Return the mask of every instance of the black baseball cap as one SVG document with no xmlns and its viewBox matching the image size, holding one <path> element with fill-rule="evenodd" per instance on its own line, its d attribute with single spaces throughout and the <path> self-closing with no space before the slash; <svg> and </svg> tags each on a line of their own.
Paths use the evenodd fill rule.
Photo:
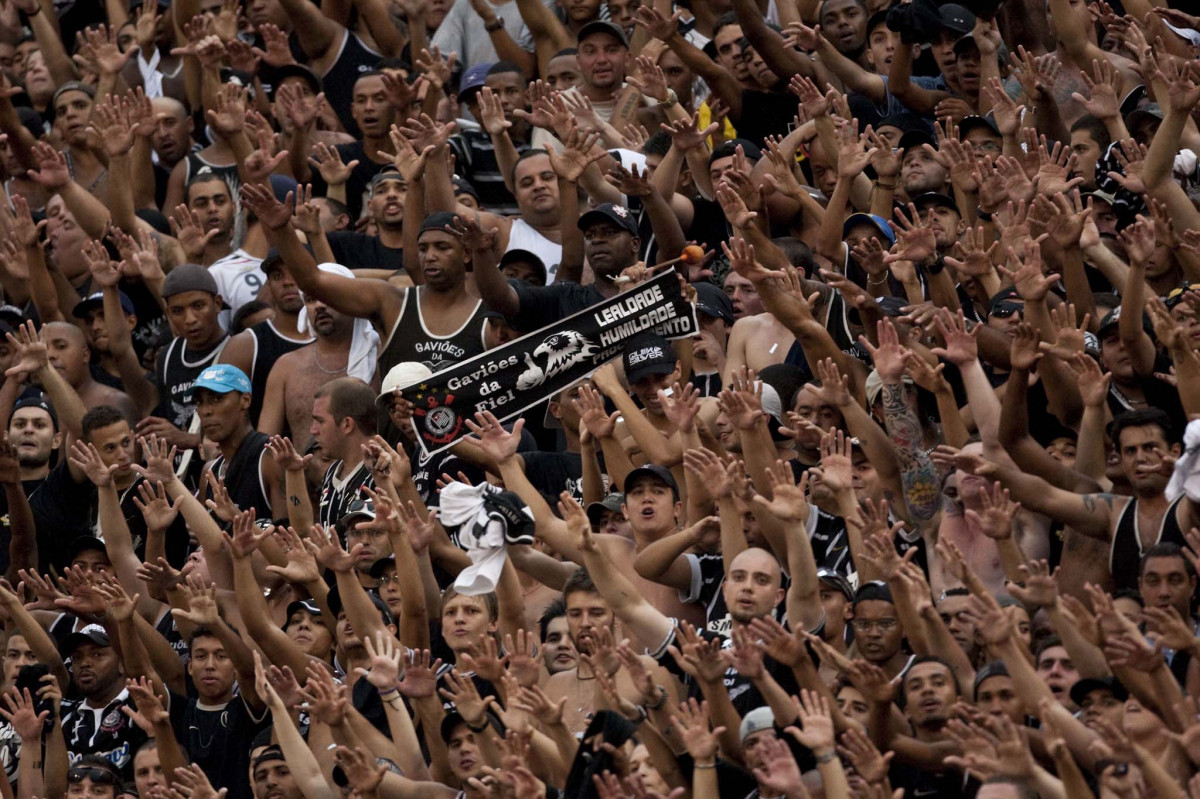
<svg viewBox="0 0 1200 799">
<path fill-rule="evenodd" d="M 74 306 L 71 314 L 76 318 L 84 319 L 90 311 L 103 306 L 103 291 L 98 291 L 89 295 Z M 119 299 L 122 309 L 128 315 L 135 315 L 136 311 L 131 299 L 123 291 L 119 291 Z"/>
<path fill-rule="evenodd" d="M 577 36 L 577 44 L 582 44 L 585 39 L 595 34 L 605 34 L 613 37 L 623 46 L 628 49 L 630 45 L 623 29 L 611 21 L 605 20 L 593 20 L 582 27 Z"/>
<path fill-rule="evenodd" d="M 56 411 L 53 406 L 48 397 L 35 389 L 27 389 L 27 393 L 20 397 L 14 405 L 11 413 L 14 413 L 18 410 L 28 407 L 33 407 L 41 409 L 48 413 L 57 432 L 59 428 L 59 423 Z"/>
<path fill-rule="evenodd" d="M 761 147 L 746 139 L 738 138 L 719 144 L 713 151 L 709 159 L 709 165 L 720 159 L 735 155 L 737 147 L 741 146 L 745 157 L 752 162 L 758 162 L 762 157 Z"/>
<path fill-rule="evenodd" d="M 696 310 L 711 317 L 723 319 L 730 324 L 735 323 L 732 302 L 722 289 L 708 282 L 692 283 L 697 292 Z"/>
<path fill-rule="evenodd" d="M 284 80 L 290 77 L 301 77 L 315 95 L 322 91 L 321 79 L 310 69 L 300 64 L 292 63 L 272 69 L 272 81 L 271 100 Z"/>
<path fill-rule="evenodd" d="M 819 581 L 828 585 L 836 588 L 843 593 L 847 600 L 852 601 L 856 598 L 854 590 L 846 576 L 834 570 L 825 568 L 818 569 L 818 577 Z"/>
<path fill-rule="evenodd" d="M 853 603 L 855 606 L 864 601 L 883 601 L 892 604 L 896 604 L 889 587 L 885 582 L 879 581 L 871 581 L 860 585 L 853 598 Z"/>
<path fill-rule="evenodd" d="M 936 192 L 928 192 L 918 196 L 912 200 L 915 207 L 920 211 L 933 206 L 938 206 L 945 207 L 960 213 L 955 200 L 951 197 L 942 193 Z"/>
<path fill-rule="evenodd" d="M 676 368 L 678 360 L 668 341 L 663 337 L 651 332 L 637 334 L 627 343 L 622 356 L 622 363 L 628 382 L 632 385 L 650 376 L 671 374 Z"/>
<path fill-rule="evenodd" d="M 78 647 L 88 643 L 103 647 L 111 647 L 111 642 L 105 628 L 98 624 L 88 624 L 82 630 L 68 634 L 59 647 L 60 656 L 64 659 L 70 658 Z"/>
<path fill-rule="evenodd" d="M 638 479 L 645 477 L 649 477 L 670 487 L 678 499 L 679 494 L 678 485 L 671 471 L 665 467 L 655 464 L 648 464 L 636 468 L 629 472 L 624 481 L 624 489 L 626 494 Z"/>
<path fill-rule="evenodd" d="M 386 557 L 378 559 L 373 563 L 368 571 L 369 575 L 374 579 L 381 579 L 384 574 L 389 571 L 394 571 L 396 568 L 396 562 L 394 554 Z"/>
<path fill-rule="evenodd" d="M 958 138 L 962 141 L 971 130 L 985 128 L 997 136 L 1001 135 L 999 130 L 993 119 L 989 116 L 974 115 L 970 115 L 963 118 L 958 124 Z"/>
<path fill-rule="evenodd" d="M 1128 699 L 1130 693 L 1120 681 L 1113 677 L 1104 677 L 1100 678 L 1091 677 L 1080 679 L 1071 686 L 1069 693 L 1071 699 L 1077 706 L 1081 706 L 1089 694 L 1095 691 L 1104 690 L 1111 692 L 1114 698 L 1122 702 Z"/>
<path fill-rule="evenodd" d="M 585 231 L 593 225 L 605 222 L 611 222 L 632 235 L 636 236 L 638 231 L 637 221 L 633 214 L 625 207 L 611 203 L 602 203 L 580 217 L 577 224 L 579 229 Z"/>
<path fill-rule="evenodd" d="M 536 254 L 528 250 L 518 248 L 506 251 L 501 257 L 498 263 L 498 269 L 513 263 L 525 264 L 533 268 L 535 276 L 540 276 L 540 280 L 534 281 L 534 285 L 546 286 L 547 278 L 547 273 L 544 261 Z"/>
<path fill-rule="evenodd" d="M 283 268 L 283 260 L 280 252 L 277 247 L 271 246 L 260 266 L 263 273 L 268 275 L 275 271 Z"/>
<path fill-rule="evenodd" d="M 938 11 L 943 27 L 961 35 L 965 35 L 973 31 L 975 24 L 975 13 L 960 4 L 948 3 L 940 6 Z"/>
<path fill-rule="evenodd" d="M 930 133 L 924 130 L 909 130 L 903 134 L 899 141 L 897 146 L 907 154 L 921 148 L 922 145 L 927 144 L 937 150 L 937 141 Z"/>
<path fill-rule="evenodd" d="M 67 554 L 67 562 L 70 563 L 74 561 L 80 553 L 87 551 L 98 551 L 104 553 L 107 558 L 107 549 L 104 541 L 94 536 L 87 535 L 74 538 L 68 545 Z"/>
<path fill-rule="evenodd" d="M 168 273 L 165 279 L 160 294 L 165 299 L 183 293 L 194 291 L 200 291 L 219 296 L 219 290 L 215 279 L 206 267 L 196 264 L 183 264 L 177 266 Z"/>
<path fill-rule="evenodd" d="M 441 211 L 430 214 L 426 217 L 420 225 L 419 234 L 432 230 L 446 234 L 446 227 L 452 227 L 455 219 L 457 215 L 452 212 Z"/>
<path fill-rule="evenodd" d="M 298 611 L 303 610 L 314 616 L 322 616 L 322 611 L 314 599 L 305 599 L 303 600 L 296 600 L 288 604 L 286 611 L 286 619 L 282 629 L 286 630 L 290 623 L 291 617 Z"/>
</svg>

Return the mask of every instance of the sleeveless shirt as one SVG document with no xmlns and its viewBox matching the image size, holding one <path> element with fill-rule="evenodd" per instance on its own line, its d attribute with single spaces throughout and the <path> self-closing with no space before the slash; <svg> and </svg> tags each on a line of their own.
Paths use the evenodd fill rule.
<svg viewBox="0 0 1200 799">
<path fill-rule="evenodd" d="M 188 430 L 195 408 L 192 392 L 193 383 L 202 371 L 214 362 L 229 340 L 227 336 L 208 351 L 198 356 L 195 361 L 188 362 L 185 339 L 181 337 L 174 338 L 166 349 L 156 370 L 156 376 L 160 391 L 160 399 L 156 414 L 163 417 L 182 430 Z"/>
<path fill-rule="evenodd" d="M 250 377 L 252 388 L 252 400 L 249 412 L 252 425 L 256 426 L 261 412 L 267 379 L 271 368 L 280 357 L 315 341 L 312 337 L 304 341 L 297 341 L 286 337 L 275 328 L 272 321 L 268 319 L 253 326 L 248 331 L 253 342 Z"/>
<path fill-rule="evenodd" d="M 1131 499 L 1126 505 L 1119 518 L 1113 533 L 1110 552 L 1110 570 L 1114 579 L 1114 591 L 1137 588 L 1141 559 L 1144 549 L 1139 533 L 1136 508 L 1138 499 Z M 1175 543 L 1184 548 L 1187 544 L 1177 519 L 1177 508 L 1183 496 L 1168 506 L 1155 539 L 1150 546 L 1160 543 Z"/>
<path fill-rule="evenodd" d="M 400 313 L 381 350 L 379 361 L 380 374 L 385 374 L 392 367 L 401 362 L 416 361 L 422 363 L 435 372 L 453 365 L 485 351 L 483 304 L 480 300 L 468 320 L 456 331 L 447 336 L 438 336 L 431 333 L 425 325 L 420 307 L 419 288 L 410 288 L 406 292 Z"/>
<path fill-rule="evenodd" d="M 255 509 L 259 519 L 273 519 L 269 495 L 262 469 L 262 461 L 266 454 L 266 445 L 270 437 L 253 429 L 243 440 L 228 463 L 222 454 L 212 464 L 211 469 L 217 475 L 222 477 L 232 501 L 242 510 Z"/>
</svg>

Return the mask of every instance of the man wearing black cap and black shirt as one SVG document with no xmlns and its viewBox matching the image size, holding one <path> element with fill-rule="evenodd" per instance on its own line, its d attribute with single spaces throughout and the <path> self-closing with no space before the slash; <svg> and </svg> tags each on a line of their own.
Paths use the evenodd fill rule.
<svg viewBox="0 0 1200 799">
<path fill-rule="evenodd" d="M 499 260 L 498 268 L 505 278 L 522 281 L 532 286 L 547 286 L 547 273 L 545 263 L 535 253 L 522 249 L 511 249 L 504 253 Z"/>
<path fill-rule="evenodd" d="M 262 269 L 267 278 L 266 290 L 270 295 L 274 309 L 274 316 L 232 337 L 218 358 L 218 362 L 234 365 L 251 378 L 252 400 L 250 408 L 251 425 L 257 426 L 266 390 L 267 379 L 271 369 L 280 357 L 315 341 L 311 334 L 298 332 L 299 313 L 304 307 L 304 301 L 294 279 L 284 267 L 277 248 L 271 248 L 263 262 Z"/>
<path fill-rule="evenodd" d="M 726 357 L 726 350 L 730 329 L 734 323 L 732 302 L 722 290 L 707 281 L 693 284 L 697 291 L 696 311 L 699 330 L 693 341 L 693 374 L 690 382 L 700 390 L 702 396 L 711 397 L 717 395 L 723 387 L 722 380 Z"/>
<path fill-rule="evenodd" d="M 125 683 L 125 676 L 117 653 L 105 628 L 97 624 L 87 624 L 82 630 L 69 634 L 60 645 L 60 656 L 69 663 L 76 698 L 62 700 L 62 725 L 69 755 L 73 758 L 90 754 L 101 755 L 117 766 L 126 779 L 132 778 L 131 767 L 134 752 L 148 737 L 123 711 L 135 709 Z"/>
<path fill-rule="evenodd" d="M 954 51 L 954 45 L 962 37 L 972 32 L 975 26 L 975 16 L 968 8 L 948 2 L 937 9 L 940 25 L 930 43 L 930 51 L 941 73 L 931 84 L 912 75 L 914 56 L 913 48 L 902 46 L 896 48 L 889 72 L 888 89 L 891 95 L 908 109 L 919 114 L 932 114 L 940 101 L 963 94 L 957 75 L 957 56 Z M 889 27 L 898 31 L 904 44 L 922 44 L 921 35 L 899 27 L 889 17 Z"/>
<path fill-rule="evenodd" d="M 883 669 L 891 679 L 902 671 L 908 661 L 908 656 L 903 647 L 904 633 L 891 592 L 886 582 L 872 581 L 859 586 L 854 598 L 852 619 L 850 623 L 855 635 L 854 641 L 857 654 L 870 663 Z"/>
<path fill-rule="evenodd" d="M 195 378 L 218 358 L 228 338 L 219 321 L 219 313 L 223 304 L 214 279 L 203 266 L 184 264 L 173 269 L 164 282 L 161 293 L 167 307 L 167 315 L 173 326 L 182 333 L 159 354 L 153 382 L 147 379 L 132 349 L 115 351 L 125 388 L 138 404 L 140 411 L 152 413 L 137 423 L 137 434 L 162 436 L 182 451 L 199 446 L 198 423 L 192 430 L 195 407 L 191 389 Z M 107 320 L 111 347 L 123 338 L 119 319 Z"/>
<path fill-rule="evenodd" d="M 89 295 L 76 304 L 72 311 L 72 315 L 85 333 L 88 348 L 93 357 L 90 366 L 90 371 L 93 379 L 102 384 L 123 391 L 118 368 L 110 347 L 103 305 L 103 291 L 98 291 Z M 120 306 L 124 314 L 124 320 L 131 333 L 136 328 L 138 320 L 134 304 L 125 292 L 118 290 Z"/>
<path fill-rule="evenodd" d="M 405 198 L 409 188 L 407 181 L 400 172 L 384 165 L 371 177 L 367 186 L 367 211 L 375 225 L 376 235 L 369 235 L 351 230 L 326 232 L 326 238 L 337 262 L 351 269 L 400 269 L 403 264 L 403 233 Z"/>
</svg>

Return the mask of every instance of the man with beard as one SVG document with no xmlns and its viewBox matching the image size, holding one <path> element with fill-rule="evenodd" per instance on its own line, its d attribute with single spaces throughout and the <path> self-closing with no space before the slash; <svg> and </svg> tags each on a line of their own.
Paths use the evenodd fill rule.
<svg viewBox="0 0 1200 799">
<path fill-rule="evenodd" d="M 234 365 L 250 377 L 253 397 L 250 412 L 251 423 L 257 427 L 267 389 L 268 378 L 273 367 L 280 358 L 316 341 L 312 335 L 298 332 L 299 313 L 304 307 L 304 299 L 289 272 L 283 268 L 283 262 L 277 250 L 272 248 L 261 266 L 267 280 L 267 288 L 274 310 L 274 316 L 232 337 L 218 358 L 219 362 Z"/>
<path fill-rule="evenodd" d="M 150 145 L 157 158 L 154 169 L 155 185 L 155 202 L 157 207 L 169 209 L 183 201 L 184 197 L 181 192 L 172 197 L 168 191 L 170 177 L 176 165 L 196 150 L 197 146 L 193 138 L 194 120 L 183 103 L 173 98 L 165 96 L 151 99 L 151 107 L 154 117 L 154 128 L 150 136 Z"/>
<path fill-rule="evenodd" d="M 949 169 L 937 160 L 937 142 L 931 135 L 923 131 L 910 131 L 902 136 L 898 146 L 903 152 L 899 181 L 900 195 L 897 199 L 914 200 L 921 195 L 931 193 L 944 193 L 948 185 Z M 929 145 L 934 151 L 928 149 L 923 145 Z"/>
<path fill-rule="evenodd" d="M 1013 501 L 1020 502 L 1023 508 L 1069 526 L 1078 533 L 1108 543 L 1110 547 L 1109 565 L 1117 591 L 1138 587 L 1138 569 L 1143 553 L 1156 544 L 1169 543 L 1185 546 L 1183 531 L 1200 524 L 1200 504 L 1186 492 L 1172 502 L 1166 498 L 1165 491 L 1174 461 L 1181 451 L 1170 417 L 1160 409 L 1126 411 L 1114 418 L 1109 431 L 1121 461 L 1121 467 L 1133 490 L 1133 497 L 1104 494 L 1076 494 L 1058 488 L 1040 478 L 1014 468 L 985 461 L 977 455 L 969 455 L 964 460 L 971 473 L 1000 481 L 1010 492 Z"/>
<path fill-rule="evenodd" d="M 126 683 L 121 661 L 105 628 L 97 624 L 89 624 L 81 630 L 68 635 L 60 647 L 60 655 L 70 662 L 72 682 L 78 698 L 62 700 L 62 726 L 70 758 L 74 761 L 85 755 L 101 755 L 118 768 L 127 780 L 132 774 L 133 753 L 148 737 L 123 710 L 135 711 Z"/>
<path fill-rule="evenodd" d="M 576 736 L 587 729 L 591 715 L 605 705 L 596 680 L 595 668 L 605 668 L 610 675 L 621 666 L 610 648 L 607 660 L 594 660 L 600 649 L 620 640 L 612 607 L 585 568 L 579 568 L 568 580 L 563 590 L 568 634 L 575 651 L 589 659 L 578 658 L 574 667 L 554 671 L 545 685 L 546 694 L 552 704 L 568 698 L 562 721 Z M 665 687 L 671 684 L 667 670 L 647 656 L 638 657 L 650 672 L 653 683 L 664 688 L 654 703 L 657 709 L 675 693 Z M 619 693 L 637 704 L 643 704 L 626 670 L 616 676 L 616 686 Z M 623 632 L 635 632 L 627 624 Z"/>
<path fill-rule="evenodd" d="M 61 445 L 63 436 L 59 429 L 58 417 L 51 402 L 39 392 L 23 397 L 16 402 L 9 420 L 7 435 L 9 445 L 13 448 L 20 470 L 20 478 L 29 494 L 45 480 L 50 470 L 50 460 Z"/>
<path fill-rule="evenodd" d="M 399 269 L 403 264 L 404 228 L 405 206 L 409 185 L 403 174 L 393 168 L 384 167 L 370 178 L 366 196 L 366 212 L 374 224 L 375 234 L 371 235 L 351 230 L 326 232 L 326 239 L 337 263 L 352 269 Z"/>
<path fill-rule="evenodd" d="M 313 398 L 321 387 L 330 381 L 350 376 L 373 381 L 375 377 L 375 358 L 369 337 L 374 334 L 367 322 L 339 312 L 307 292 L 303 296 L 305 329 L 313 331 L 314 342 L 278 357 L 267 378 L 266 395 L 258 426 L 259 430 L 269 435 L 290 435 L 300 453 L 306 451 L 312 436 L 313 418 Z M 324 263 L 319 271 L 338 270 L 334 276 L 353 285 L 380 282 L 353 279 L 346 268 Z"/>
</svg>

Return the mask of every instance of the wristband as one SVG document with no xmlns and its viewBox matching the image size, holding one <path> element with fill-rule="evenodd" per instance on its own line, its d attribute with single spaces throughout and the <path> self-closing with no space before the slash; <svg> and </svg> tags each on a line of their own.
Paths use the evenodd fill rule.
<svg viewBox="0 0 1200 799">
<path fill-rule="evenodd" d="M 667 691 L 662 685 L 657 686 L 658 701 L 653 704 L 649 704 L 645 706 L 646 710 L 652 711 L 656 711 L 662 708 L 667 701 L 668 697 Z"/>
<path fill-rule="evenodd" d="M 703 764 L 694 762 L 693 765 L 693 769 L 715 769 L 716 765 L 715 761 L 712 763 Z"/>
<path fill-rule="evenodd" d="M 943 256 L 939 254 L 935 261 L 930 265 L 926 267 L 926 271 L 930 276 L 935 276 L 941 273 L 945 268 L 946 264 Z"/>
<path fill-rule="evenodd" d="M 497 32 L 505 27 L 505 21 L 503 17 L 498 17 L 490 23 L 485 24 L 485 31 L 489 33 Z"/>
<path fill-rule="evenodd" d="M 817 755 L 815 758 L 817 764 L 824 764 L 830 762 L 836 758 L 836 751 L 831 750 L 821 755 Z"/>
<path fill-rule="evenodd" d="M 898 183 L 886 183 L 882 180 L 876 179 L 874 182 L 875 185 L 881 188 L 888 190 L 893 190 L 897 187 Z"/>
<path fill-rule="evenodd" d="M 479 727 L 474 726 L 468 722 L 466 724 L 467 728 L 472 732 L 478 734 L 486 730 L 489 726 L 486 716 L 482 719 L 482 723 Z"/>
<path fill-rule="evenodd" d="M 982 207 L 978 207 L 976 210 L 976 216 L 980 221 L 989 222 L 993 221 L 994 215 L 991 213 L 987 212 L 982 209 Z"/>
<path fill-rule="evenodd" d="M 386 701 L 386 700 L 398 695 L 399 691 L 396 687 L 386 691 L 380 691 L 379 694 L 380 698 Z"/>
</svg>

